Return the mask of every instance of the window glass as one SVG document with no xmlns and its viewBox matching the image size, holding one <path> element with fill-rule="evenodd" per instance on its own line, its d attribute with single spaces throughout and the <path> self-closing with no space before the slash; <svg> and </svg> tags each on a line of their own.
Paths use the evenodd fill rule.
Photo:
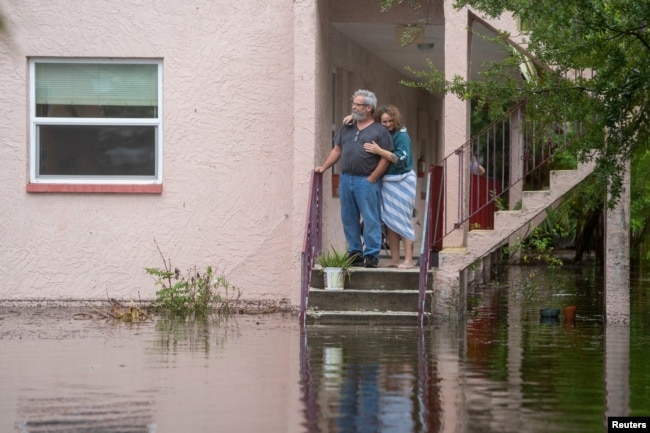
<svg viewBox="0 0 650 433">
<path fill-rule="evenodd" d="M 160 103 L 161 63 L 157 61 L 59 60 L 34 59 L 30 61 L 32 118 L 30 183 L 107 183 L 162 183 L 161 168 L 161 133 Z"/>
<path fill-rule="evenodd" d="M 77 126 L 43 125 L 38 127 L 39 144 L 39 174 L 45 175 L 100 176 L 147 176 L 153 178 L 155 174 L 155 128 L 151 126 L 119 126 L 105 125 L 97 126 L 91 125 Z"/>
<path fill-rule="evenodd" d="M 98 117 L 121 118 L 153 118 L 157 116 L 158 95 L 157 64 L 89 64 L 67 63 L 36 63 L 35 68 L 36 90 L 36 117 L 78 117 L 89 118 Z"/>
</svg>

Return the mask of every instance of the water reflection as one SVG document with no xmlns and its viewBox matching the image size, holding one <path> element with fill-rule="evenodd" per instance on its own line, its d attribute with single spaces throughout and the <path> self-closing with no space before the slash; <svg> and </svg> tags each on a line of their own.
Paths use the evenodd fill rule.
<svg viewBox="0 0 650 433">
<path fill-rule="evenodd" d="M 152 342 L 149 352 L 156 355 L 161 363 L 173 362 L 174 357 L 180 354 L 189 352 L 194 353 L 203 353 L 208 360 L 211 352 L 223 350 L 229 337 L 237 335 L 237 328 L 235 319 L 228 323 L 228 319 L 217 316 L 197 319 L 186 319 L 173 317 L 159 317 L 155 322 L 155 338 Z"/>
<path fill-rule="evenodd" d="M 105 432 L 109 433 L 140 432 L 202 432 L 299 431 L 298 364 L 299 324 L 295 316 L 288 315 L 236 317 L 228 321 L 174 321 L 158 318 L 153 322 L 134 325 L 96 320 L 72 320 L 78 309 L 0 309 L 0 432 Z"/>
<path fill-rule="evenodd" d="M 432 399 L 437 398 L 436 385 L 428 382 L 428 378 L 433 377 L 429 369 L 426 345 L 430 345 L 431 328 L 424 330 L 411 327 L 369 327 L 309 326 L 303 332 L 301 380 L 304 395 L 306 427 L 308 432 L 413 432 L 428 431 L 437 423 L 436 408 L 440 404 Z"/>
<path fill-rule="evenodd" d="M 627 377 L 630 365 L 629 327 L 605 326 L 603 318 L 603 286 L 596 269 L 588 267 L 566 268 L 548 273 L 536 268 L 517 267 L 511 270 L 506 281 L 469 292 L 467 321 L 423 330 L 393 328 L 307 327 L 303 336 L 303 368 L 301 374 L 308 432 L 434 432 L 449 431 L 472 432 L 586 432 L 603 430 L 606 415 L 626 416 L 635 413 L 630 406 L 630 393 L 635 391 Z M 558 310 L 550 317 L 543 317 L 542 310 Z M 333 349 L 336 357 L 327 355 Z"/>
<path fill-rule="evenodd" d="M 176 321 L 158 317 L 154 322 L 136 325 L 110 323 L 103 320 L 81 321 L 71 319 L 80 310 L 0 309 L 0 432 L 61 432 L 84 431 L 118 432 L 193 431 L 325 433 L 329 432 L 603 432 L 606 416 L 647 416 L 650 405 L 650 365 L 645 361 L 650 355 L 650 280 L 637 276 L 632 285 L 630 325 L 606 326 L 603 317 L 603 286 L 591 268 L 565 268 L 550 275 L 537 269 L 512 268 L 507 277 L 495 284 L 469 291 L 466 321 L 457 324 L 441 323 L 433 327 L 301 326 L 296 315 L 240 316 L 228 320 Z M 539 314 L 542 308 L 560 309 L 561 315 L 547 319 Z M 575 306 L 575 316 L 568 320 L 563 309 Z"/>
<path fill-rule="evenodd" d="M 16 425 L 18 432 L 42 432 L 73 433 L 83 431 L 87 431 L 111 433 L 149 433 L 157 431 L 153 419 L 153 411 L 152 402 L 154 398 L 153 394 L 136 396 L 111 395 L 100 389 L 76 389 L 67 391 L 66 396 L 62 396 L 55 393 L 48 397 L 21 398 L 18 404 L 18 414 L 20 421 Z"/>
</svg>

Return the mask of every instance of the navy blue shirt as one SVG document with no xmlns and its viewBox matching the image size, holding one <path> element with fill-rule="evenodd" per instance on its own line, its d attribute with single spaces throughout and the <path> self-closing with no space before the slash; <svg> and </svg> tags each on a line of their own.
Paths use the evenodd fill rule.
<svg viewBox="0 0 650 433">
<path fill-rule="evenodd" d="M 376 122 L 372 123 L 362 130 L 358 130 L 356 122 L 349 124 L 344 124 L 337 133 L 334 139 L 334 144 L 340 146 L 341 150 L 341 172 L 345 174 L 368 176 L 375 170 L 381 158 L 379 155 L 367 152 L 363 149 L 363 144 L 375 141 L 381 148 L 393 152 L 393 142 L 390 134 L 386 128 L 380 123 Z"/>
</svg>

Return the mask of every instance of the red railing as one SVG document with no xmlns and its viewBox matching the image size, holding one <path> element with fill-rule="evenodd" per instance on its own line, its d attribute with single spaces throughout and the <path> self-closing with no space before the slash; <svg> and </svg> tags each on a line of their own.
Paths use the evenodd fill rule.
<svg viewBox="0 0 650 433">
<path fill-rule="evenodd" d="M 322 201 L 323 193 L 322 189 L 323 181 L 323 177 L 322 173 L 312 172 L 309 191 L 308 206 L 302 252 L 301 255 L 301 282 L 300 319 L 304 322 L 306 318 L 306 312 L 308 305 L 309 290 L 312 271 L 315 261 L 322 251 Z"/>
</svg>

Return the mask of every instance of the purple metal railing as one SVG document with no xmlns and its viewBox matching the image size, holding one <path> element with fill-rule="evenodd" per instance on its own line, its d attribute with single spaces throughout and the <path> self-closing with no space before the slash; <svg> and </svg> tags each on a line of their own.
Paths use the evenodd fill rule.
<svg viewBox="0 0 650 433">
<path fill-rule="evenodd" d="M 431 250 L 432 252 L 431 237 L 428 233 L 428 228 L 432 226 L 433 217 L 431 208 L 428 204 L 430 203 L 430 194 L 432 190 L 433 172 L 433 166 L 427 175 L 426 201 L 427 205 L 425 209 L 424 228 L 421 245 L 419 265 L 419 284 L 418 307 L 418 321 L 421 327 L 424 323 L 424 311 L 426 299 L 426 290 L 428 286 L 429 270 L 431 267 Z"/>
<path fill-rule="evenodd" d="M 322 173 L 312 172 L 311 176 L 308 203 L 308 207 L 303 245 L 301 256 L 301 286 L 300 319 L 304 322 L 306 318 L 306 311 L 308 304 L 309 289 L 312 271 L 315 261 L 322 251 L 322 201 L 323 193 L 322 189 L 323 181 L 323 177 Z"/>
</svg>

